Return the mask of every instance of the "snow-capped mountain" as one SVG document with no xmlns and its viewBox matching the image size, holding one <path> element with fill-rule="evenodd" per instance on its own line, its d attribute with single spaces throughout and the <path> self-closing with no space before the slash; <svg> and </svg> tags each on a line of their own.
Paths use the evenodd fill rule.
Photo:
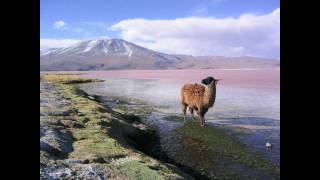
<svg viewBox="0 0 320 180">
<path fill-rule="evenodd" d="M 103 39 L 101 40 L 89 40 L 78 43 L 69 47 L 63 48 L 56 48 L 50 49 L 46 51 L 43 51 L 41 55 L 70 55 L 83 54 L 95 56 L 96 55 L 106 55 L 115 54 L 124 55 L 130 57 L 132 56 L 133 52 L 131 48 L 132 48 L 137 51 L 137 47 L 131 43 L 125 41 L 120 39 Z"/>
<path fill-rule="evenodd" d="M 40 70 L 51 71 L 76 70 L 97 70 L 120 69 L 172 69 L 195 68 L 233 68 L 272 67 L 279 66 L 279 61 L 258 58 L 250 57 L 242 57 L 232 58 L 220 56 L 210 57 L 202 56 L 204 57 L 198 57 L 182 55 L 171 55 L 154 51 L 126 41 L 121 39 L 101 39 L 97 40 L 91 40 L 83 41 L 65 48 L 55 48 L 44 51 L 40 51 Z"/>
<path fill-rule="evenodd" d="M 166 68 L 172 66 L 182 60 L 178 57 L 150 50 L 129 42 L 119 39 L 102 39 L 100 40 L 89 40 L 80 42 L 69 47 L 51 49 L 40 52 L 41 66 L 41 70 L 75 70 L 120 69 L 127 68 L 131 69 L 142 68 L 151 69 Z"/>
</svg>

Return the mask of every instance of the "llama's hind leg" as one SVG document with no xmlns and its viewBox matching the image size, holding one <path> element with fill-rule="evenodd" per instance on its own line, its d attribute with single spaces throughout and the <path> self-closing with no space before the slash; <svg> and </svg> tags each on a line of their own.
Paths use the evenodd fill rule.
<svg viewBox="0 0 320 180">
<path fill-rule="evenodd" d="M 189 110 L 193 120 L 195 120 L 194 113 L 194 108 L 190 107 L 189 106 Z"/>
<path fill-rule="evenodd" d="M 184 122 L 186 122 L 186 114 L 187 104 L 182 104 L 182 110 L 184 117 Z"/>
<path fill-rule="evenodd" d="M 201 124 L 202 127 L 202 118 L 201 114 L 199 110 L 196 110 L 197 112 L 198 117 Z"/>
<path fill-rule="evenodd" d="M 205 126 L 205 118 L 203 114 L 200 114 L 200 116 L 201 126 Z"/>
</svg>

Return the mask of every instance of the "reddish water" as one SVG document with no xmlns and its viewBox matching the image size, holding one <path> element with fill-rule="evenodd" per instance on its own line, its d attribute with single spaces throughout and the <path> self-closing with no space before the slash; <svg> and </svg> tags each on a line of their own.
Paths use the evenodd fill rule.
<svg viewBox="0 0 320 180">
<path fill-rule="evenodd" d="M 85 76 L 98 78 L 100 77 L 107 78 L 118 78 L 141 79 L 158 79 L 164 81 L 194 82 L 200 82 L 204 78 L 208 76 L 212 76 L 219 79 L 223 79 L 219 84 L 226 86 L 248 87 L 265 88 L 279 88 L 280 84 L 280 73 L 279 69 L 229 69 L 231 70 L 223 69 L 207 69 L 193 70 L 188 70 L 129 70 L 107 71 L 92 71 L 88 72 Z"/>
</svg>

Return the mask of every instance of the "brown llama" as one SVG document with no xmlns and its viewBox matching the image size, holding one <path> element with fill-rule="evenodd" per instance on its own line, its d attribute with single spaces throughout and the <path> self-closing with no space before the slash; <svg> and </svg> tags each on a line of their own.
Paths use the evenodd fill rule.
<svg viewBox="0 0 320 180">
<path fill-rule="evenodd" d="M 195 119 L 193 114 L 194 110 L 196 110 L 198 115 L 201 122 L 201 126 L 204 126 L 205 122 L 205 118 L 204 117 L 209 108 L 213 107 L 215 101 L 216 93 L 216 85 L 219 80 L 220 79 L 215 79 L 212 77 L 208 77 L 204 79 L 203 79 L 201 83 L 205 85 L 197 84 L 186 84 L 182 87 L 181 92 L 181 99 L 182 109 L 184 116 L 184 120 L 186 123 L 186 110 L 189 106 L 189 110 L 193 119 Z"/>
</svg>

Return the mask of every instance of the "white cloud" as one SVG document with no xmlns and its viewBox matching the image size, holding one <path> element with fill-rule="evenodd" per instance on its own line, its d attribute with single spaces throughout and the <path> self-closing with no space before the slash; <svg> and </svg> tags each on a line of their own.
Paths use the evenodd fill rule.
<svg viewBox="0 0 320 180">
<path fill-rule="evenodd" d="M 226 2 L 228 0 L 206 0 L 202 1 L 194 7 L 192 8 L 191 13 L 194 15 L 198 15 L 202 16 L 208 14 L 208 8 L 210 8 L 210 6 L 213 6 L 220 3 Z"/>
<path fill-rule="evenodd" d="M 96 27 L 102 28 L 106 28 L 107 26 L 105 23 L 97 21 L 88 21 L 81 23 L 84 25 Z"/>
<path fill-rule="evenodd" d="M 168 20 L 160 20 L 132 19 L 124 20 L 112 26 L 112 30 L 120 30 L 122 38 L 152 49 L 168 53 L 181 54 L 204 55 L 217 55 L 234 56 L 251 55 L 264 57 L 279 58 L 280 50 L 280 10 L 279 8 L 266 15 L 244 14 L 237 18 L 191 17 Z"/>
<path fill-rule="evenodd" d="M 67 23 L 61 20 L 59 21 L 55 21 L 54 24 L 54 28 L 56 29 L 60 29 L 64 27 L 66 27 Z"/>
<path fill-rule="evenodd" d="M 108 36 L 91 36 L 84 39 L 86 40 L 99 39 L 97 40 L 102 39 L 110 39 L 110 37 Z"/>
<path fill-rule="evenodd" d="M 79 42 L 81 41 L 77 39 L 40 39 L 40 48 L 41 50 L 45 50 L 51 48 L 57 48 L 66 47 Z"/>
<path fill-rule="evenodd" d="M 208 11 L 207 6 L 205 6 L 201 4 L 197 6 L 192 9 L 192 14 L 197 15 L 204 15 L 208 13 Z"/>
</svg>

